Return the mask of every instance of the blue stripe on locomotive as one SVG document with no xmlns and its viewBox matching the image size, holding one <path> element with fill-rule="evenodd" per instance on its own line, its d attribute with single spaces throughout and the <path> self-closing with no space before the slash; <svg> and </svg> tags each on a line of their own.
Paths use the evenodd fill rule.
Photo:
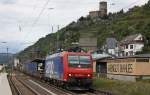
<svg viewBox="0 0 150 95">
<path fill-rule="evenodd" d="M 63 80 L 63 61 L 60 55 L 59 54 L 57 55 L 52 57 L 50 56 L 46 59 L 45 68 L 45 77 L 59 80 Z"/>
</svg>

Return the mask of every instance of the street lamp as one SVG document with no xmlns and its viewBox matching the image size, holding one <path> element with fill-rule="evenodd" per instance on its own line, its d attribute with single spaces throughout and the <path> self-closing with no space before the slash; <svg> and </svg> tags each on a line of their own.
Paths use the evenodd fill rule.
<svg viewBox="0 0 150 95">
<path fill-rule="evenodd" d="M 47 21 L 50 21 L 50 11 L 48 13 L 48 18 L 49 20 Z M 48 10 L 52 10 L 55 8 L 48 8 Z M 52 33 L 53 31 L 53 26 L 51 26 L 52 28 Z M 48 26 L 49 26 L 49 25 L 48 24 Z M 51 32 L 51 29 L 50 30 Z"/>
<path fill-rule="evenodd" d="M 55 8 L 48 8 L 49 10 L 53 10 Z"/>
<path fill-rule="evenodd" d="M 48 8 L 48 24 L 49 32 L 53 33 L 54 30 L 53 25 L 50 25 L 50 11 L 54 9 L 55 8 Z M 50 48 L 50 43 L 49 46 Z M 51 27 L 51 28 L 50 29 L 50 27 Z"/>
</svg>

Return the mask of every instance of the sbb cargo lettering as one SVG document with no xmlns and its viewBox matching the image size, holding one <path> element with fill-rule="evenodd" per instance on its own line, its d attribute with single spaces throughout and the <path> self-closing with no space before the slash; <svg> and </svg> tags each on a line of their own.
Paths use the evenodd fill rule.
<svg viewBox="0 0 150 95">
<path fill-rule="evenodd" d="M 109 64 L 108 67 L 108 72 L 114 72 L 127 73 L 133 73 L 133 64 Z"/>
</svg>

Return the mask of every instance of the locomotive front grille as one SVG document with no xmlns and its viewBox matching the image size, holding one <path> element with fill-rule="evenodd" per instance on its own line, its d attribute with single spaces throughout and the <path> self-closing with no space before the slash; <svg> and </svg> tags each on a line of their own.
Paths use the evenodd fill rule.
<svg viewBox="0 0 150 95">
<path fill-rule="evenodd" d="M 68 82 L 70 82 L 68 83 L 72 85 L 83 86 L 88 86 L 92 84 L 92 79 L 88 78 L 80 78 L 70 77 Z"/>
</svg>

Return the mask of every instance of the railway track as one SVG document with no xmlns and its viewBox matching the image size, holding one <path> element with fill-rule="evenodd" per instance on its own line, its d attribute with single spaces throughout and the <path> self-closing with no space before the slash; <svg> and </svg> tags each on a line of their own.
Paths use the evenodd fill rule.
<svg viewBox="0 0 150 95">
<path fill-rule="evenodd" d="M 8 77 L 8 79 L 11 89 L 13 95 L 21 95 L 22 94 L 19 90 L 15 85 L 13 81 L 11 80 L 10 76 L 6 76 Z"/>
<path fill-rule="evenodd" d="M 60 87 L 58 87 L 48 83 L 42 82 L 39 80 L 33 79 L 35 82 L 39 84 L 48 89 L 50 89 L 58 93 L 58 95 L 76 95 L 76 93 L 66 90 Z"/>
<path fill-rule="evenodd" d="M 9 81 L 12 92 L 13 95 L 41 95 L 39 94 L 34 90 L 26 84 L 22 82 L 22 81 L 17 79 L 14 77 L 8 77 L 8 81 Z"/>
<path fill-rule="evenodd" d="M 9 77 L 10 84 L 12 84 L 11 87 L 12 85 L 11 89 L 12 87 L 12 92 L 16 93 L 12 95 L 113 95 L 110 93 L 105 91 L 101 91 L 92 89 L 89 91 L 80 91 L 82 92 L 78 91 L 79 92 L 75 91 L 69 91 L 60 87 L 58 87 L 47 82 L 44 82 L 35 78 L 31 77 L 21 73 L 17 72 L 16 77 L 15 77 L 18 82 L 19 80 L 20 84 L 21 84 L 25 87 L 23 88 L 27 88 L 31 92 L 34 94 L 23 93 L 23 94 L 19 94 L 17 93 L 22 93 L 22 92 L 23 91 L 19 89 L 20 87 L 18 86 L 17 88 L 15 85 L 16 81 L 13 80 L 13 82 L 11 78 L 11 81 Z M 14 87 L 14 91 L 13 89 Z"/>
<path fill-rule="evenodd" d="M 28 76 L 24 75 L 18 75 L 20 74 L 16 75 L 16 77 L 15 77 L 21 84 L 25 85 L 28 89 L 33 89 L 31 90 L 37 93 L 33 94 L 32 95 L 77 95 L 68 91 L 61 90 L 51 85 L 49 85 L 45 83 L 43 83 L 38 80 Z M 12 94 L 15 95 L 29 95 L 31 94 L 24 93 L 26 94 Z M 15 83 L 12 84 L 16 83 L 17 82 L 13 80 L 9 80 Z M 15 87 L 16 89 L 16 85 L 11 85 L 14 86 L 13 89 Z M 18 91 L 22 92 L 20 90 L 16 90 L 16 92 Z M 23 88 L 25 88 L 24 86 Z"/>
<path fill-rule="evenodd" d="M 45 82 L 41 82 L 41 80 L 33 79 L 35 81 L 38 83 L 46 87 L 49 87 L 55 89 L 56 91 L 60 91 L 61 92 L 63 91 L 63 94 L 62 95 L 112 95 L 112 93 L 106 91 L 100 91 L 100 90 L 91 89 L 90 91 L 68 91 L 69 90 L 63 89 L 62 87 L 57 87 L 57 86 L 50 84 L 47 82 L 46 84 Z M 60 95 L 61 95 L 61 94 Z"/>
</svg>

